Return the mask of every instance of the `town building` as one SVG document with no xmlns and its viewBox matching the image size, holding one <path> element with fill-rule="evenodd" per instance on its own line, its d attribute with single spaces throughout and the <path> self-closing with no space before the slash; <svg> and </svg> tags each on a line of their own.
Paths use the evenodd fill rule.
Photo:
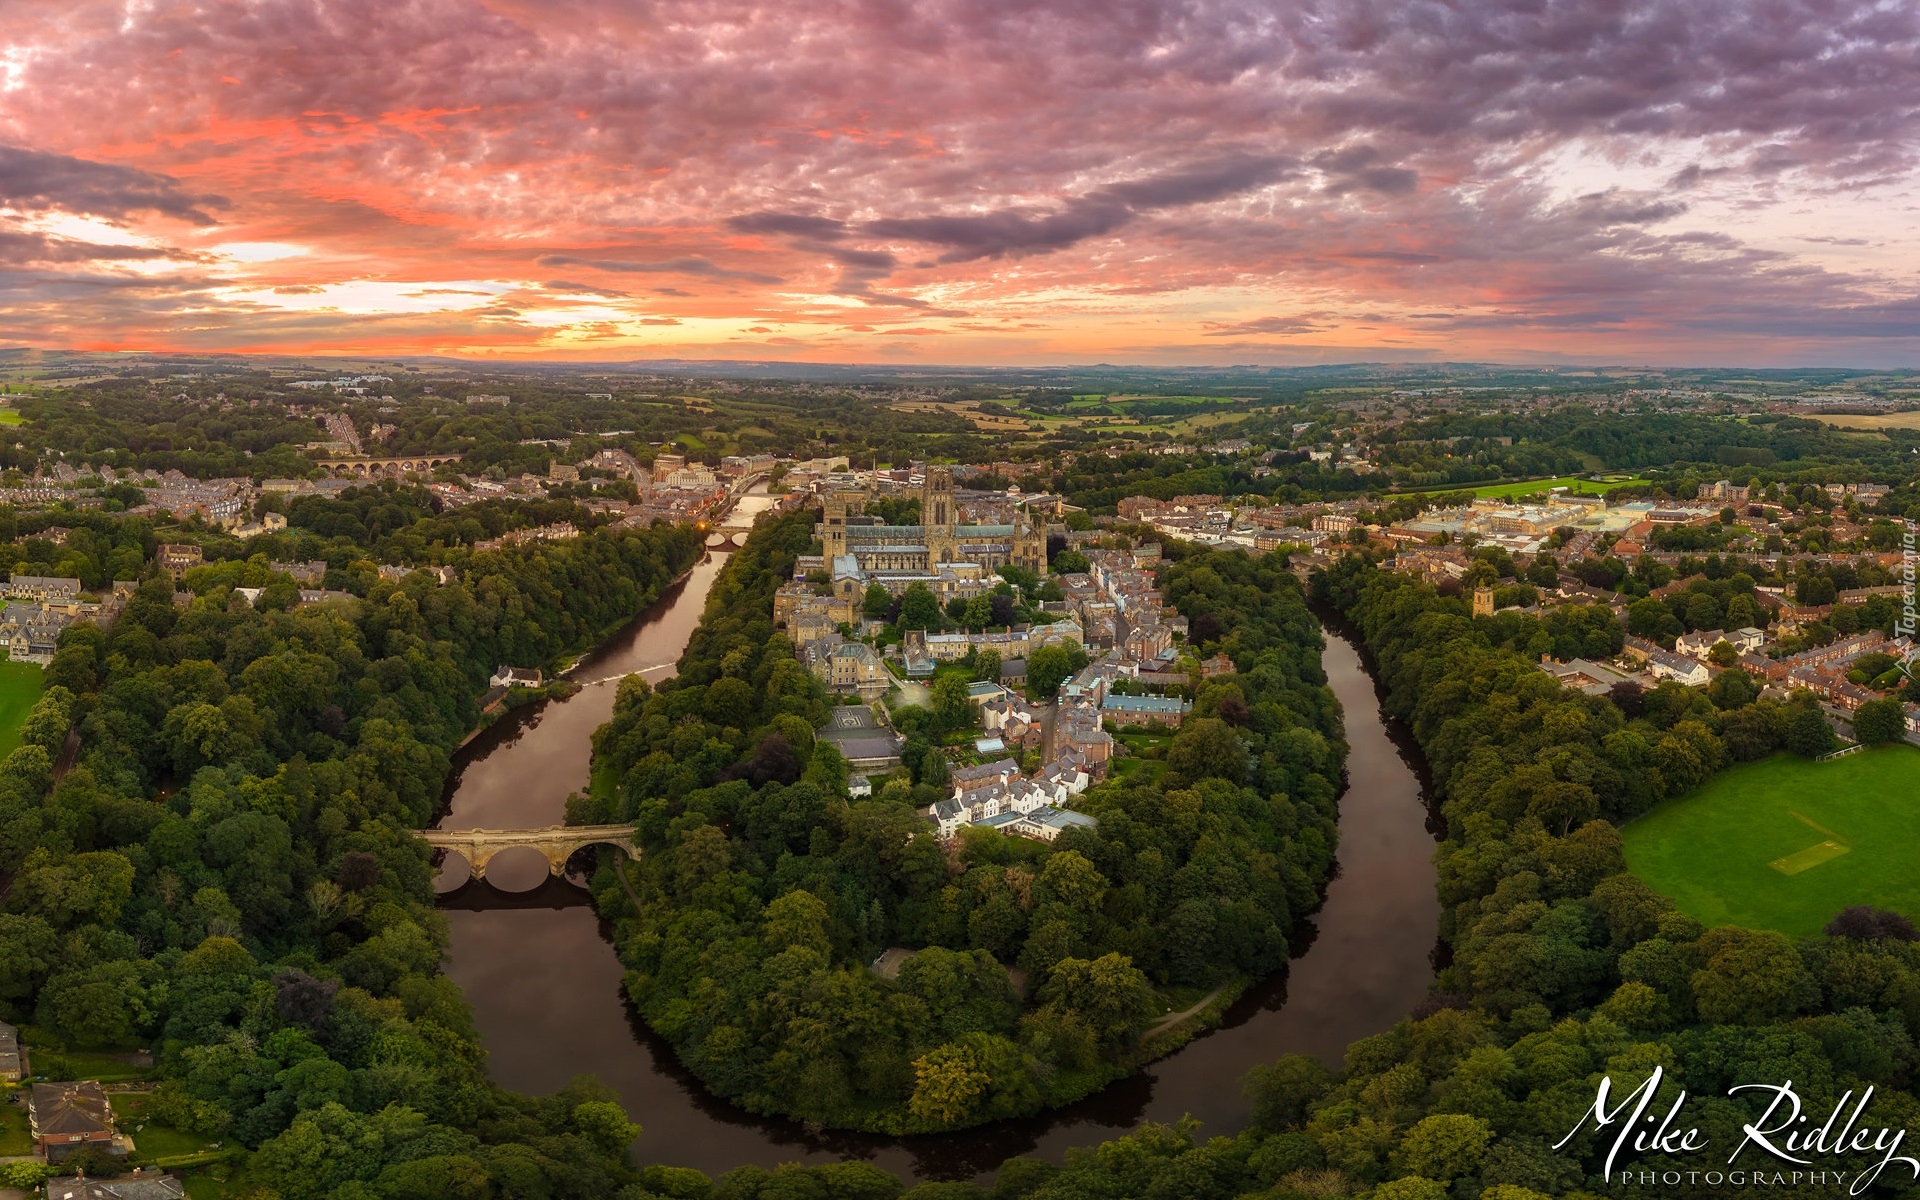
<svg viewBox="0 0 1920 1200">
<path fill-rule="evenodd" d="M 22 1077 L 24 1066 L 17 1028 L 0 1020 L 0 1082 L 18 1082 Z"/>
<path fill-rule="evenodd" d="M 1658 679 L 1671 679 L 1688 686 L 1701 686 L 1710 681 L 1711 673 L 1705 664 L 1697 660 L 1656 648 L 1647 654 L 1647 662 L 1650 673 Z"/>
<path fill-rule="evenodd" d="M 899 751 L 904 740 L 891 729 L 882 725 L 866 705 L 841 706 L 834 709 L 827 725 L 817 732 L 818 739 L 834 745 L 846 761 L 850 771 L 872 776 L 883 776 L 901 765 Z"/>
<path fill-rule="evenodd" d="M 204 555 L 201 547 L 196 544 L 163 544 L 157 549 L 156 559 L 160 568 L 177 580 L 189 569 L 201 565 L 204 561 Z"/>
<path fill-rule="evenodd" d="M 864 700 L 876 700 L 885 696 L 893 681 L 884 664 L 871 645 L 861 642 L 848 642 L 833 648 L 829 659 L 827 683 L 836 692 L 857 694 Z"/>
<path fill-rule="evenodd" d="M 181 1180 L 156 1168 L 135 1167 L 128 1175 L 109 1178 L 91 1178 L 83 1176 L 55 1176 L 46 1182 L 46 1200 L 181 1200 L 188 1194 Z"/>
<path fill-rule="evenodd" d="M 1718 628 L 1679 635 L 1676 641 L 1676 652 L 1685 655 L 1703 660 L 1707 658 L 1713 646 L 1724 640 L 1729 640 L 1726 633 Z"/>
<path fill-rule="evenodd" d="M 1191 702 L 1174 697 L 1107 694 L 1100 704 L 1100 719 L 1122 726 L 1157 723 L 1176 729 L 1191 709 Z"/>
<path fill-rule="evenodd" d="M 1540 663 L 1540 669 L 1553 676 L 1565 687 L 1576 689 L 1590 695 L 1602 695 L 1619 683 L 1629 682 L 1628 677 L 1602 665 L 1585 659 L 1574 659 L 1564 663 L 1547 660 Z"/>
<path fill-rule="evenodd" d="M 49 1163 L 56 1163 L 83 1146 L 98 1146 L 116 1154 L 125 1154 L 129 1148 L 119 1144 L 114 1127 L 114 1116 L 107 1095 L 99 1083 L 91 1081 L 35 1083 L 29 1093 L 29 1123 L 34 1143 Z"/>
<path fill-rule="evenodd" d="M 10 576 L 6 593 L 8 600 L 26 600 L 38 602 L 67 602 L 77 600 L 81 590 L 81 581 L 76 578 L 31 576 L 14 574 Z"/>
</svg>

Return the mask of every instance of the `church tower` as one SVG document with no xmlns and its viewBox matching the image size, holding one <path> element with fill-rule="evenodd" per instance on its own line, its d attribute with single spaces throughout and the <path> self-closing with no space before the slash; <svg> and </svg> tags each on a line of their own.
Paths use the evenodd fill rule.
<svg viewBox="0 0 1920 1200">
<path fill-rule="evenodd" d="M 847 503 L 844 495 L 832 494 L 825 498 L 822 538 L 823 553 L 830 567 L 833 559 L 847 553 Z"/>
<path fill-rule="evenodd" d="M 1023 508 L 1015 514 L 1012 559 L 1014 565 L 1041 575 L 1046 573 L 1046 535 L 1044 526 L 1035 523 L 1030 512 Z"/>
<path fill-rule="evenodd" d="M 955 561 L 957 554 L 956 528 L 958 512 L 951 469 L 945 466 L 929 466 L 926 472 L 922 502 L 922 520 L 929 557 L 929 569 L 936 563 Z"/>
</svg>

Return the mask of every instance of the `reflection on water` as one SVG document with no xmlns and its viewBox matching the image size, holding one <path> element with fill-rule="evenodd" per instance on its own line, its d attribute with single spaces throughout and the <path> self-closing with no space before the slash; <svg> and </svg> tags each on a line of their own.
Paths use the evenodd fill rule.
<svg viewBox="0 0 1920 1200">
<path fill-rule="evenodd" d="M 1294 1051 L 1337 1064 L 1348 1042 L 1390 1028 L 1426 994 L 1438 929 L 1429 816 L 1414 757 L 1384 726 L 1370 678 L 1353 643 L 1330 629 L 1324 665 L 1345 714 L 1349 776 L 1341 807 L 1339 868 L 1320 911 L 1299 931 L 1290 973 L 1252 989 L 1231 1008 L 1224 1024 L 1169 1058 L 1081 1103 L 1046 1115 L 950 1135 L 900 1138 L 809 1131 L 796 1123 L 752 1116 L 706 1094 L 665 1044 L 634 1017 L 621 988 L 622 969 L 585 891 L 548 875 L 542 858 L 535 878 L 501 877 L 504 855 L 489 864 L 487 882 L 465 882 L 464 864 L 452 863 L 442 901 L 453 939 L 448 971 L 472 1004 L 494 1078 L 511 1089 L 544 1094 L 587 1072 L 616 1088 L 643 1131 L 635 1147 L 640 1161 L 695 1167 L 715 1175 L 737 1165 L 862 1158 L 909 1178 L 962 1180 L 990 1173 L 1007 1157 L 1031 1153 L 1058 1160 L 1069 1147 L 1097 1142 L 1148 1119 L 1171 1122 L 1189 1114 L 1203 1121 L 1202 1135 L 1233 1131 L 1249 1116 L 1237 1080 L 1248 1068 Z M 697 621 L 722 555 L 710 555 L 677 592 L 579 669 L 581 679 L 603 679 L 569 698 L 516 712 L 462 753 L 447 825 L 528 826 L 558 821 L 567 792 L 586 784 L 591 732 L 610 715 L 614 678 L 641 665 L 674 662 Z M 531 889 L 510 895 L 493 888 L 494 881 Z"/>
</svg>

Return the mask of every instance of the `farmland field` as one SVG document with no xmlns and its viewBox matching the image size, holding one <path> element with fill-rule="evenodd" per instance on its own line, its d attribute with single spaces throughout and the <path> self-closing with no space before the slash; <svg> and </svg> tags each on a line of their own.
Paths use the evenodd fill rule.
<svg viewBox="0 0 1920 1200">
<path fill-rule="evenodd" d="M 1879 431 L 1889 429 L 1920 429 L 1920 410 L 1884 414 L 1810 414 L 1813 419 L 1840 429 L 1862 431 Z"/>
<path fill-rule="evenodd" d="M 1500 483 L 1474 486 L 1462 485 L 1446 487 L 1413 489 L 1406 492 L 1397 492 L 1392 495 L 1426 495 L 1447 492 L 1472 491 L 1477 498 L 1505 498 L 1544 492 L 1556 487 L 1565 487 L 1577 494 L 1603 494 L 1630 483 L 1644 482 L 1637 478 L 1617 477 L 1601 483 L 1573 475 L 1547 479 Z"/>
</svg>

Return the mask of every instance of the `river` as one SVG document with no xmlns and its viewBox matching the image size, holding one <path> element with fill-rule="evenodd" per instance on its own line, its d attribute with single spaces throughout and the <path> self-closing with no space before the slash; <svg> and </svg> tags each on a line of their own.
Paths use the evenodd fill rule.
<svg viewBox="0 0 1920 1200">
<path fill-rule="evenodd" d="M 583 889 L 546 877 L 545 862 L 530 850 L 519 863 L 504 854 L 489 864 L 487 883 L 464 883 L 464 865 L 455 860 L 441 904 L 452 930 L 448 971 L 472 1005 L 493 1078 L 506 1087 L 539 1095 L 590 1072 L 617 1090 L 641 1130 L 636 1160 L 694 1167 L 715 1176 L 737 1165 L 862 1158 L 910 1179 L 982 1178 L 1010 1155 L 1037 1155 L 1059 1161 L 1069 1147 L 1103 1141 L 1148 1119 L 1170 1123 L 1189 1113 L 1202 1121 L 1201 1136 L 1234 1131 L 1250 1113 L 1236 1081 L 1248 1068 L 1294 1051 L 1337 1065 L 1348 1042 L 1389 1028 L 1426 995 L 1439 928 L 1429 818 L 1415 753 L 1386 726 L 1362 656 L 1348 638 L 1329 628 L 1325 667 L 1346 716 L 1349 779 L 1341 801 L 1339 864 L 1322 908 L 1301 928 L 1290 972 L 1243 995 L 1219 1027 L 1139 1074 L 1081 1103 L 1044 1115 L 950 1135 L 898 1138 L 810 1131 L 795 1123 L 754 1117 L 710 1097 L 678 1063 L 670 1047 L 634 1018 L 619 988 L 622 970 Z M 558 822 L 568 793 L 587 785 L 591 732 L 609 718 L 617 679 L 636 670 L 654 682 L 670 675 L 726 554 L 712 552 L 672 593 L 577 667 L 582 691 L 517 710 L 478 737 L 457 756 L 446 826 L 512 828 Z"/>
</svg>

